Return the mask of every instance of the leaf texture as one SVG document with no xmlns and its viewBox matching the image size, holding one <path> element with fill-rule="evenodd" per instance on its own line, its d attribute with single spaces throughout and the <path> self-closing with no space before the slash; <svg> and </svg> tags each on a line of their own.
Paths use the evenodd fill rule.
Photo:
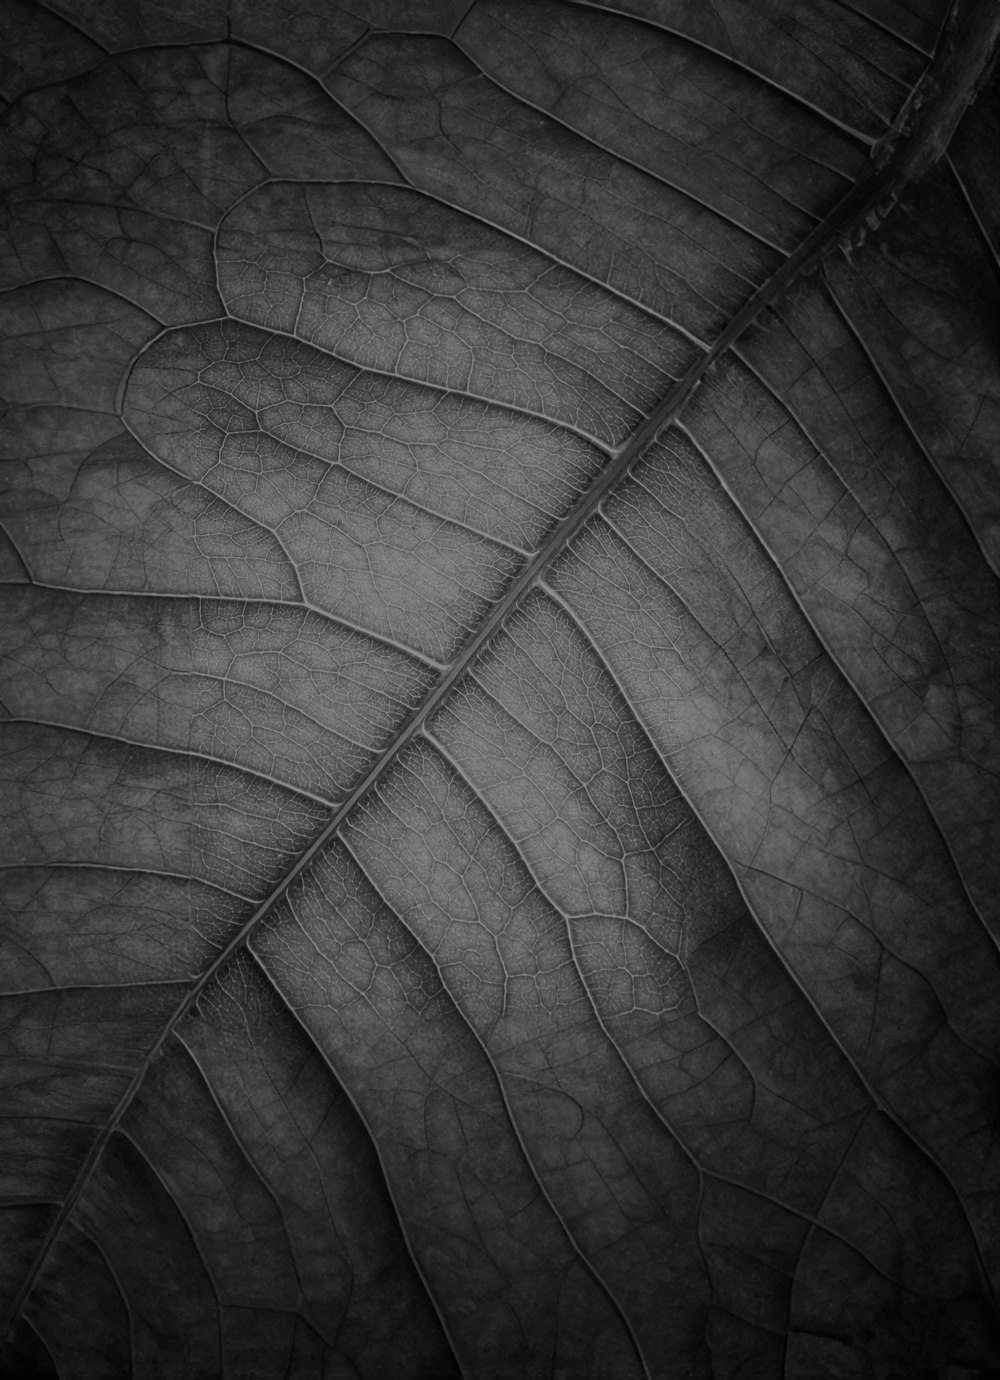
<svg viewBox="0 0 1000 1380">
<path fill-rule="evenodd" d="M 473 0 L 214 5 L 7 0 L 0 275 L 5 413 L 2 535 L 4 1115 L 0 1122 L 6 1373 L 76 1380 L 446 1380 L 810 1380 L 992 1374 L 998 1340 L 997 909 L 1000 396 L 994 91 L 987 74 L 1000 23 L 980 0 L 712 0 Z"/>
</svg>

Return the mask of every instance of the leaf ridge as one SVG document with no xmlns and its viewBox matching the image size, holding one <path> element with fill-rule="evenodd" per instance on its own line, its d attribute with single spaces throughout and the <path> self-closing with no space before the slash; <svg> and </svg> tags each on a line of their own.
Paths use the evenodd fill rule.
<svg viewBox="0 0 1000 1380">
<path fill-rule="evenodd" d="M 509 87 L 496 76 L 486 71 L 477 60 L 457 39 L 452 39 L 455 46 L 486 80 L 524 107 L 535 111 L 602 153 L 656 181 L 665 187 L 694 203 L 734 228 L 782 256 L 788 252 L 763 234 L 744 225 L 694 192 L 624 153 L 604 144 L 593 136 Z M 742 277 L 737 269 L 728 269 Z M 717 260 L 724 269 L 730 267 Z"/>
<path fill-rule="evenodd" d="M 1000 268 L 1000 246 L 989 233 L 987 226 L 965 179 L 960 172 L 950 151 L 945 153 L 945 160 L 966 206 L 976 225 L 987 251 Z"/>
<path fill-rule="evenodd" d="M 710 1178 L 770 1203 L 840 1241 L 861 1257 L 874 1271 L 887 1280 L 891 1278 L 875 1263 L 859 1245 L 820 1220 L 817 1213 L 810 1213 L 777 1195 L 707 1166 L 700 1155 L 670 1123 L 645 1085 L 642 1078 L 609 1028 L 598 1007 L 579 960 L 572 930 L 575 917 L 569 915 L 548 895 L 544 882 L 537 876 L 530 860 L 498 815 L 447 748 L 430 730 L 424 729 L 423 735 L 474 795 L 513 850 L 547 906 L 562 918 L 573 963 L 581 988 L 585 993 L 595 1020 L 609 1044 L 615 1051 L 631 1082 L 650 1109 L 656 1119 L 702 1178 Z M 741 1054 L 724 1036 L 720 1036 L 726 1046 L 747 1071 L 756 1089 L 757 1079 Z M 375 890 L 382 894 L 377 885 L 342 834 L 339 841 L 349 850 Z M 646 933 L 645 928 L 626 915 L 625 922 Z M 824 1199 L 832 1188 L 835 1176 L 831 1176 Z M 860 1126 L 852 1138 L 852 1145 L 860 1131 Z M 873 1104 L 864 1115 L 878 1108 Z"/>
<path fill-rule="evenodd" d="M 884 1115 L 934 1168 L 944 1182 L 948 1184 L 960 1205 L 974 1244 L 982 1279 L 988 1279 L 977 1234 L 960 1196 L 953 1188 L 950 1177 L 934 1153 L 897 1113 L 858 1066 L 810 993 L 790 967 L 765 926 L 758 925 L 757 929 L 837 1050 L 854 1077 L 865 1090 L 875 1110 Z M 628 696 L 608 658 L 604 654 L 597 639 L 580 616 L 557 591 L 540 580 L 538 587 L 556 604 L 573 623 L 600 659 L 602 666 L 628 703 Z M 742 898 L 748 914 L 755 915 L 754 904 L 746 890 L 739 869 L 731 862 L 696 803 L 690 800 L 685 792 L 685 800 L 707 835 L 712 839 Z M 670 764 L 657 746 L 654 737 L 633 707 L 633 714 L 666 769 L 670 772 Z"/>
<path fill-rule="evenodd" d="M 49 860 L 43 863 L 20 863 L 0 864 L 0 871 L 46 872 L 58 869 L 80 869 L 162 877 L 189 883 L 193 880 L 189 874 L 183 874 L 161 869 L 142 867 L 133 867 L 100 861 L 99 860 Z M 249 903 L 254 899 L 230 890 L 215 883 L 198 878 L 197 882 L 198 886 L 207 888 Z"/>
<path fill-rule="evenodd" d="M 75 594 L 112 598 L 146 599 L 185 603 L 217 602 L 238 605 L 258 605 L 268 608 L 285 608 L 304 611 L 370 641 L 390 647 L 409 658 L 438 671 L 446 670 L 446 664 L 434 660 L 427 655 L 363 625 L 353 623 L 304 599 L 296 601 L 258 596 L 165 592 L 154 590 L 111 589 L 85 586 L 66 586 L 32 580 L 33 588 L 56 593 Z M 3 584 L 22 583 L 4 580 Z"/>
<path fill-rule="evenodd" d="M 975 914 L 991 943 L 1000 946 L 1000 936 L 994 934 L 981 907 L 976 901 L 969 887 L 948 834 L 914 768 L 897 743 L 895 735 L 883 721 L 861 690 L 833 644 L 810 612 L 785 571 L 783 564 L 771 550 L 765 539 L 751 522 L 741 503 L 693 432 L 679 418 L 675 423 L 703 458 L 738 512 L 742 515 L 800 613 L 824 653 L 850 688 L 859 707 L 875 726 L 878 732 L 911 781 L 933 823 L 943 848 L 952 862 L 954 873 L 969 908 Z M 655 571 L 643 559 L 612 519 L 602 513 L 604 520 L 659 582 L 663 583 L 679 601 L 682 597 Z M 915 602 L 923 605 L 914 591 Z M 904 571 L 910 588 L 909 575 Z M 940 642 L 934 629 L 938 647 Z M 740 674 L 734 665 L 734 674 Z"/>
<path fill-rule="evenodd" d="M 329 809 L 337 803 L 328 797 L 319 795 L 302 786 L 280 779 L 258 769 L 200 750 L 148 742 L 126 736 L 122 734 L 106 732 L 84 725 L 77 725 L 34 717 L 15 716 L 1 720 L 2 724 L 21 724 L 51 728 L 74 734 L 116 742 L 151 752 L 212 763 L 228 770 L 236 770 L 247 776 L 310 800 Z"/>
<path fill-rule="evenodd" d="M 468 388 L 461 388 L 451 385 L 446 385 L 381 368 L 371 364 L 361 364 L 334 349 L 310 339 L 306 339 L 275 325 L 269 325 L 266 329 L 268 335 L 288 340 L 297 345 L 307 344 L 309 348 L 365 375 L 382 378 L 445 396 L 463 398 L 497 411 L 504 411 L 562 429 L 607 453 L 615 448 L 607 441 L 577 425 L 562 418 L 551 416 L 546 413 L 506 400 L 500 401 L 483 393 L 477 393 Z M 526 551 L 470 526 L 467 530 L 489 541 L 504 545 L 521 555 L 528 555 Z M 412 499 L 387 488 L 382 488 L 373 482 L 372 487 L 407 502 L 436 517 L 441 517 L 431 509 L 423 508 Z M 297 452 L 311 455 L 333 468 L 339 468 L 349 475 L 354 473 L 349 468 L 297 446 L 293 446 Z M 262 329 L 255 324 L 242 317 L 228 314 L 226 317 L 216 318 L 216 321 L 231 321 L 248 326 L 254 329 Z M 639 405 L 631 402 L 617 393 L 613 393 L 631 412 L 641 412 Z M 551 358 L 560 363 L 564 362 L 562 356 L 552 352 Z M 609 385 L 597 380 L 610 393 L 615 392 Z M 419 190 L 421 195 L 432 196 L 421 189 L 412 188 L 411 190 Z M 292 179 L 275 179 L 274 181 L 289 183 Z M 479 219 L 467 211 L 462 212 L 473 219 Z M 586 377 L 593 380 L 595 376 L 586 371 Z M 364 185 L 393 185 L 373 182 Z M 391 269 L 381 271 L 388 275 L 393 274 Z M 509 332 L 503 331 L 508 338 L 515 339 Z M 313 183 L 305 182 L 296 185 L 316 185 Z M 614 290 L 601 284 L 609 293 Z M 578 366 L 583 374 L 584 366 Z M 322 185 L 335 185 L 329 182 Z M 553 258 L 552 263 L 560 262 Z M 540 253 L 548 253 L 542 249 Z M 505 229 L 502 233 L 509 234 Z M 450 203 L 440 202 L 446 205 Z"/>
<path fill-rule="evenodd" d="M 847 134 L 870 146 L 878 141 L 854 126 L 848 124 L 794 90 L 776 81 L 773 76 L 717 48 L 680 28 L 649 17 L 601 3 L 597 0 L 569 0 L 573 5 L 627 19 L 682 39 L 749 74 Z"/>
<path fill-rule="evenodd" d="M 481 1050 L 504 1107 L 507 1120 L 518 1144 L 522 1156 L 562 1232 L 570 1244 L 573 1251 L 609 1299 L 624 1325 L 647 1374 L 651 1374 L 637 1336 L 625 1310 L 614 1290 L 580 1246 L 551 1197 L 541 1176 L 536 1173 L 531 1156 L 511 1107 L 502 1077 L 482 1037 L 474 1028 L 446 983 L 442 979 L 442 990 L 446 993 L 449 1003 Z M 365 878 L 382 905 L 395 917 L 438 971 L 438 964 L 422 939 L 404 920 L 367 869 L 347 837 L 341 832 L 337 840 Z M 440 753 L 439 744 L 424 731 L 424 735 Z M 484 810 L 489 808 L 482 801 Z M 442 756 L 449 760 L 443 751 Z"/>
<path fill-rule="evenodd" d="M 924 457 L 929 468 L 949 494 L 985 561 L 996 574 L 1000 577 L 1000 557 L 985 544 L 963 501 L 915 428 L 902 402 L 898 397 L 866 340 L 840 300 L 833 285 L 824 273 L 824 285 L 828 298 L 868 361 L 873 372 L 879 380 L 913 442 Z"/>
<path fill-rule="evenodd" d="M 610 1301 L 631 1339 L 637 1355 L 642 1359 L 642 1351 L 625 1312 L 610 1287 L 583 1253 L 552 1202 L 544 1185 L 534 1173 L 531 1160 L 512 1112 L 501 1078 L 481 1038 L 468 1021 L 446 985 L 441 983 L 450 1007 L 455 1012 L 483 1053 L 485 1064 L 496 1087 L 509 1124 L 522 1156 L 550 1210 L 553 1218 L 581 1263 Z M 347 1082 L 339 1078 L 328 1054 L 318 1043 L 284 993 L 280 985 L 249 943 L 246 950 L 270 987 L 277 995 L 353 1107 L 373 1147 L 389 1197 L 395 1206 L 396 1198 L 391 1178 L 384 1164 L 378 1141 Z M 396 1215 L 410 1256 L 422 1285 L 440 1319 L 453 1354 L 461 1367 L 461 1353 L 454 1341 L 410 1240 L 405 1217 L 397 1208 Z M 395 917 L 412 938 L 415 945 L 437 966 L 421 939 L 401 918 L 359 860 L 347 839 L 339 834 L 337 841 L 358 868 L 383 906 Z M 651 1375 L 643 1361 L 645 1375 Z"/>
</svg>

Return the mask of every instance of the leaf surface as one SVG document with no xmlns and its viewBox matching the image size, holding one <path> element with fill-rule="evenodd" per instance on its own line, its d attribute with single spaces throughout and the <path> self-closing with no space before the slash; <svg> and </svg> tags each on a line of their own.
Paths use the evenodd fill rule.
<svg viewBox="0 0 1000 1380">
<path fill-rule="evenodd" d="M 996 204 L 987 162 L 995 102 L 985 78 L 999 23 L 987 3 L 926 0 L 582 4 L 562 0 L 201 6 L 10 3 L 5 83 L 3 644 L 5 1064 L 2 1279 L 11 1374 L 100 1377 L 698 1380 L 986 1374 L 997 1348 L 997 873 L 998 425 Z"/>
</svg>

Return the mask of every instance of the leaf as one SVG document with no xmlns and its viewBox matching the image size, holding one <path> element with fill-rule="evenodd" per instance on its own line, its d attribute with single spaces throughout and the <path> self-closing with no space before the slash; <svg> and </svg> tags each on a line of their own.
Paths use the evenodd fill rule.
<svg viewBox="0 0 1000 1380">
<path fill-rule="evenodd" d="M 995 90 L 988 77 L 1000 22 L 987 0 L 795 0 L 624 0 L 615 6 L 542 0 L 175 5 L 16 0 L 6 12 L 5 102 L 3 633 L 5 1069 L 2 1163 L 7 1374 L 72 1378 L 753 1378 L 987 1375 L 997 1351 L 997 877 L 998 423 Z"/>
</svg>

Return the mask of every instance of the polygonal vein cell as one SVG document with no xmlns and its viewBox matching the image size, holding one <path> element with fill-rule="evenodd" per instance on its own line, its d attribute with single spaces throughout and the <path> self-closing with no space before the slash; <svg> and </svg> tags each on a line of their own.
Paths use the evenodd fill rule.
<svg viewBox="0 0 1000 1380">
<path fill-rule="evenodd" d="M 309 603 L 440 661 L 448 660 L 518 568 L 524 553 L 536 547 L 572 498 L 584 488 L 602 463 L 599 451 L 558 427 L 340 365 L 312 349 L 243 325 L 224 322 L 165 334 L 142 356 L 131 378 L 125 402 L 125 417 L 151 451 L 279 538 Z"/>
<path fill-rule="evenodd" d="M 513 406 L 561 422 L 606 444 L 619 444 L 694 359 L 697 350 L 676 331 L 517 239 L 411 189 L 362 183 L 325 185 L 269 183 L 240 202 L 222 223 L 219 238 L 220 289 L 230 314 L 254 324 L 296 336 L 355 364 Z"/>
</svg>

